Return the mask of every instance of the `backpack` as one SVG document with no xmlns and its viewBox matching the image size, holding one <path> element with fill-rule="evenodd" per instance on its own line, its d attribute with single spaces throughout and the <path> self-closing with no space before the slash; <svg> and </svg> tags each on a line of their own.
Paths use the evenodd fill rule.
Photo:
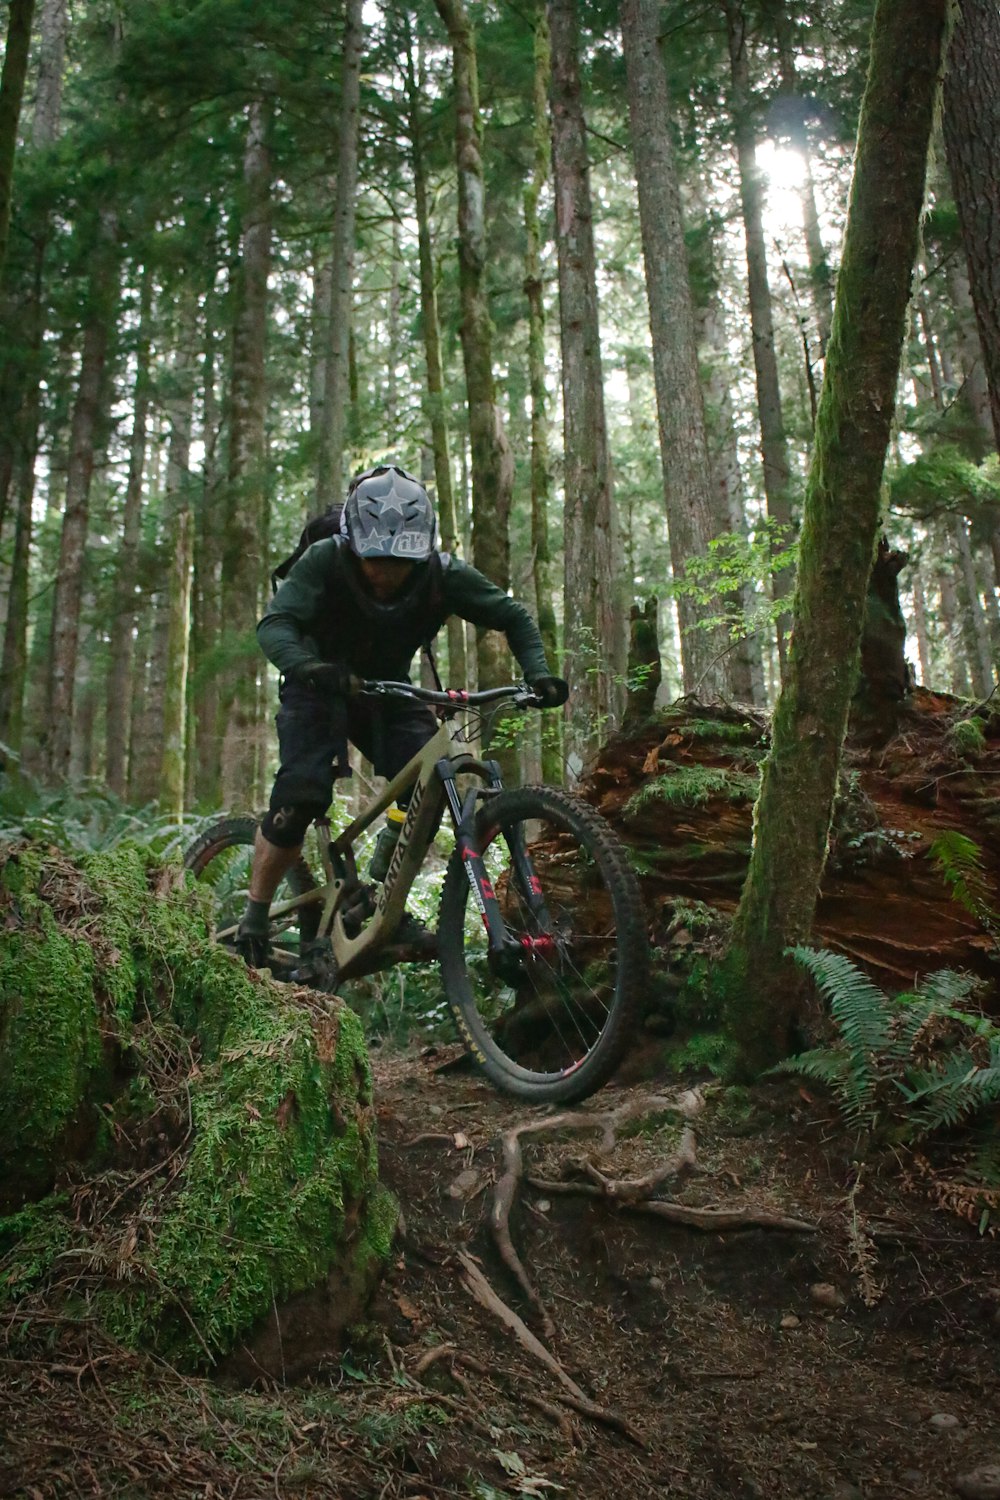
<svg viewBox="0 0 1000 1500">
<path fill-rule="evenodd" d="M 295 548 L 288 556 L 275 567 L 271 574 L 272 592 L 276 592 L 279 585 L 308 549 L 314 543 L 340 534 L 344 506 L 341 502 L 332 505 L 323 513 L 308 519 Z"/>
</svg>

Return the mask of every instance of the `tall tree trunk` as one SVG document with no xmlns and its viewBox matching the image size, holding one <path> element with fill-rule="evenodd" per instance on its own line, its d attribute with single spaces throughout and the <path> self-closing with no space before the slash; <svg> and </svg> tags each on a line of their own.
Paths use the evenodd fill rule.
<svg viewBox="0 0 1000 1500">
<path fill-rule="evenodd" d="M 219 465 L 219 417 L 216 393 L 216 332 L 213 321 L 213 301 L 210 288 L 205 298 L 201 420 L 204 454 L 196 517 L 197 542 L 194 551 L 192 646 L 193 676 L 191 706 L 191 721 L 194 733 L 194 767 L 190 786 L 196 806 L 217 807 L 220 799 L 219 675 L 209 669 L 209 661 L 218 644 L 221 624 L 222 482 Z"/>
<path fill-rule="evenodd" d="M 713 225 L 705 202 L 699 193 L 700 205 L 707 219 L 699 237 L 699 263 L 691 283 L 696 297 L 697 344 L 705 361 L 699 373 L 705 396 L 708 442 L 714 488 L 713 509 L 719 529 L 745 541 L 749 537 L 732 395 L 735 379 L 730 360 L 728 335 L 720 299 Z M 734 642 L 726 659 L 728 692 L 738 702 L 761 706 L 767 702 L 759 603 L 753 582 L 747 577 L 734 591 L 732 606 L 738 622 L 742 619 L 747 633 Z"/>
<path fill-rule="evenodd" d="M 959 215 L 990 398 L 995 443 L 1000 452 L 1000 152 L 1000 11 L 995 0 L 960 0 L 945 74 L 943 122 L 949 167 Z"/>
<path fill-rule="evenodd" d="M 3 66 L 0 75 L 0 288 L 2 284 L 11 213 L 13 169 L 21 107 L 27 68 L 35 0 L 10 0 Z"/>
<path fill-rule="evenodd" d="M 267 292 L 271 239 L 271 160 L 267 140 L 270 110 L 258 100 L 250 108 L 244 163 L 245 201 L 241 262 L 237 283 L 230 388 L 229 465 L 222 561 L 222 592 L 228 663 L 223 703 L 222 794 L 225 807 L 244 806 L 252 791 L 256 765 L 258 680 L 262 667 L 255 633 L 266 572 L 265 496 L 266 480 L 266 376 Z"/>
<path fill-rule="evenodd" d="M 970 541 L 968 524 L 964 516 L 955 516 L 950 526 L 966 595 L 966 607 L 961 615 L 968 659 L 971 669 L 973 693 L 984 699 L 993 689 L 994 672 L 989 631 L 979 590 L 979 586 Z"/>
<path fill-rule="evenodd" d="M 342 496 L 344 456 L 349 394 L 349 343 L 352 312 L 360 100 L 360 75 L 363 45 L 362 0 L 346 0 L 343 50 L 341 55 L 338 160 L 331 254 L 330 330 L 326 354 L 320 443 L 317 458 L 316 494 L 319 508 L 325 508 Z"/>
<path fill-rule="evenodd" d="M 747 49 L 747 22 L 744 0 L 725 0 L 731 71 L 731 106 L 738 161 L 748 272 L 748 292 L 761 440 L 764 486 L 769 519 L 779 528 L 786 545 L 792 532 L 791 479 L 775 349 L 772 302 L 768 278 L 763 218 L 763 195 L 760 171 L 756 163 L 756 141 Z M 791 594 L 792 582 L 789 568 L 773 574 L 774 598 L 785 600 Z M 779 656 L 784 671 L 789 618 L 784 614 L 777 630 Z"/>
<path fill-rule="evenodd" d="M 682 585 L 688 560 L 705 556 L 718 529 L 713 514 L 712 480 L 679 186 L 674 156 L 667 77 L 658 44 L 660 0 L 624 0 L 620 11 L 650 322 L 664 492 L 674 579 Z M 684 691 L 718 697 L 727 681 L 724 659 L 730 642 L 720 627 L 702 628 L 700 620 L 718 613 L 714 600 L 708 608 L 683 592 L 677 595 Z"/>
<path fill-rule="evenodd" d="M 132 429 L 120 544 L 118 550 L 110 640 L 106 720 L 106 778 L 110 791 L 123 798 L 127 789 L 127 755 L 130 736 L 129 712 L 131 705 L 139 546 L 150 393 L 150 378 L 152 274 L 147 264 L 141 274 Z"/>
<path fill-rule="evenodd" d="M 163 705 L 162 750 L 158 794 L 160 810 L 179 819 L 184 811 L 188 677 L 193 549 L 193 526 L 191 506 L 190 446 L 195 383 L 195 343 L 197 335 L 197 305 L 191 288 L 182 288 L 178 324 L 178 336 L 171 395 L 166 411 L 171 431 L 165 501 L 166 522 L 167 608 L 166 672 Z"/>
<path fill-rule="evenodd" d="M 20 407 L 10 423 L 10 433 L 1 444 L 10 472 L 0 478 L 0 510 L 11 479 L 16 479 L 17 502 L 8 601 L 0 676 L 0 741 L 19 752 L 23 736 L 30 564 L 43 361 L 45 256 L 51 230 L 48 213 L 33 228 L 32 277 L 30 288 L 20 307 L 21 331 L 19 338 L 27 352 L 26 365 L 19 371 Z M 66 0 L 43 0 L 40 18 L 39 61 L 32 129 L 32 149 L 43 150 L 54 142 L 59 132 L 66 29 Z"/>
<path fill-rule="evenodd" d="M 548 529 L 548 510 L 550 491 L 550 465 L 548 435 L 548 402 L 545 361 L 545 316 L 541 263 L 541 229 L 538 210 L 540 196 L 550 178 L 551 158 L 548 113 L 548 99 L 551 76 L 551 46 L 545 0 L 537 0 L 533 15 L 534 33 L 533 106 L 533 172 L 524 189 L 523 206 L 526 237 L 524 289 L 528 308 L 528 374 L 530 397 L 530 477 L 533 592 L 538 625 L 549 661 L 554 665 L 558 660 L 557 631 Z M 552 716 L 541 724 L 541 775 L 545 782 L 558 785 L 563 781 L 562 721 Z"/>
<path fill-rule="evenodd" d="M 627 644 L 627 617 L 621 585 L 617 529 L 605 416 L 587 138 L 581 101 L 577 0 L 550 0 L 549 13 L 553 60 L 551 94 L 553 163 L 558 257 L 564 427 L 564 639 L 567 676 L 573 688 L 570 710 L 570 768 L 577 773 L 595 752 L 623 710 Z"/>
<path fill-rule="evenodd" d="M 444 551 L 457 552 L 460 546 L 450 455 L 439 322 L 424 150 L 424 126 L 420 111 L 420 93 L 414 64 L 412 40 L 407 23 L 401 51 L 404 59 L 410 142 L 410 160 L 413 177 L 418 236 L 420 299 L 426 369 L 426 416 L 430 426 L 441 540 Z M 448 660 L 450 685 L 460 689 L 467 685 L 465 622 L 453 615 L 447 622 Z"/>
<path fill-rule="evenodd" d="M 927 687 L 931 686 L 932 678 L 929 637 L 922 569 L 918 566 L 913 568 L 910 578 L 913 602 L 913 632 L 916 638 L 920 671 L 919 684 Z"/>
<path fill-rule="evenodd" d="M 985 452 L 996 448 L 996 437 L 993 424 L 990 394 L 963 252 L 960 256 L 949 256 L 947 264 L 947 282 L 956 322 L 959 355 L 963 378 L 963 394 L 983 441 Z"/>
<path fill-rule="evenodd" d="M 435 0 L 436 8 L 447 29 L 452 50 L 455 103 L 455 145 L 458 181 L 458 250 L 462 323 L 460 331 L 467 391 L 471 451 L 473 547 L 473 564 L 501 588 L 508 589 L 510 578 L 508 525 L 514 478 L 513 458 L 496 399 L 492 363 L 491 321 L 485 283 L 486 247 L 484 188 L 476 55 L 472 29 L 462 0 Z M 504 640 L 494 632 L 480 632 L 477 637 L 478 684 L 481 690 L 510 680 L 509 658 Z"/>
<path fill-rule="evenodd" d="M 90 495 L 98 427 L 105 390 L 105 364 L 118 293 L 116 240 L 118 223 L 116 214 L 104 209 L 100 214 L 90 276 L 78 388 L 72 416 L 64 512 L 52 616 L 52 659 L 49 698 L 49 774 L 56 780 L 65 779 L 69 771 L 81 606 L 83 594 Z"/>
<path fill-rule="evenodd" d="M 727 1020 L 739 1047 L 739 1069 L 752 1074 L 786 1053 L 800 998 L 783 953 L 788 946 L 809 939 L 826 852 L 843 739 L 855 683 L 866 596 L 878 529 L 881 479 L 894 408 L 948 0 L 877 0 L 831 339 L 817 422 L 816 443 L 807 486 L 791 649 L 755 814 L 756 838 L 734 926 L 727 990 Z"/>
</svg>

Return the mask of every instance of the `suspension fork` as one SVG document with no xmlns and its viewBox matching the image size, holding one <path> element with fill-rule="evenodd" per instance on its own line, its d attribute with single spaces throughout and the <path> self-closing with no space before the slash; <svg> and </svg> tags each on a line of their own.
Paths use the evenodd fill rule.
<svg viewBox="0 0 1000 1500">
<path fill-rule="evenodd" d="M 520 952 L 523 947 L 551 946 L 551 925 L 540 883 L 524 844 L 523 836 L 519 827 L 511 834 L 503 833 L 513 860 L 513 873 L 525 902 L 543 936 L 538 940 L 530 938 L 516 939 L 508 932 L 493 886 L 475 842 L 475 818 L 480 789 L 472 787 L 463 800 L 460 796 L 450 760 L 444 758 L 436 764 L 454 824 L 458 850 L 475 900 L 486 930 L 489 954 Z M 478 768 L 486 772 L 488 793 L 495 795 L 503 786 L 499 764 L 494 760 L 486 760 Z"/>
</svg>

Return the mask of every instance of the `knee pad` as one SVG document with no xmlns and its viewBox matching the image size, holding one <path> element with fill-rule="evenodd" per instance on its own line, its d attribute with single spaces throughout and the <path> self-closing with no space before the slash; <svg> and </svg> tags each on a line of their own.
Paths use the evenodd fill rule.
<svg viewBox="0 0 1000 1500">
<path fill-rule="evenodd" d="M 317 808 L 309 806 L 294 805 L 270 808 L 261 821 L 261 831 L 265 839 L 278 848 L 289 849 L 299 846 L 303 841 L 309 825 L 317 814 Z"/>
</svg>

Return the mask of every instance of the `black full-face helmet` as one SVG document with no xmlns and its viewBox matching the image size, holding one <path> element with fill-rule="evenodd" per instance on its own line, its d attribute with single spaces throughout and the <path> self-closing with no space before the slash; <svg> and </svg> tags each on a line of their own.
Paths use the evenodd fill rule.
<svg viewBox="0 0 1000 1500">
<path fill-rule="evenodd" d="M 351 483 L 343 513 L 342 530 L 353 552 L 360 558 L 392 558 L 413 562 L 426 562 L 434 547 L 436 524 L 434 511 L 426 490 L 418 480 L 399 467 L 387 465 L 377 467 L 360 475 Z"/>
</svg>

